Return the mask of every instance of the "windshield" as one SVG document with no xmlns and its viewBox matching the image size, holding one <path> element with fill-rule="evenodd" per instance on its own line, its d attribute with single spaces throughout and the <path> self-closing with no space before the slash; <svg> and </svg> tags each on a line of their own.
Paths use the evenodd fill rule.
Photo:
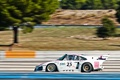
<svg viewBox="0 0 120 80">
<path fill-rule="evenodd" d="M 64 60 L 65 57 L 66 59 L 67 54 L 64 55 L 58 59 L 56 60 Z"/>
</svg>

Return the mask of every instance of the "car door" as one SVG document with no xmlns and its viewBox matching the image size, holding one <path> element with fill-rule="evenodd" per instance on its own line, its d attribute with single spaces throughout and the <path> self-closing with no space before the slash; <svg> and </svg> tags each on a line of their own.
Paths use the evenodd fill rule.
<svg viewBox="0 0 120 80">
<path fill-rule="evenodd" d="M 71 72 L 76 71 L 80 71 L 80 65 L 79 56 L 75 56 L 74 54 L 74 57 L 70 57 L 69 55 L 69 59 L 63 60 L 64 61 L 59 61 L 59 71 L 69 72 L 73 71 Z M 72 54 L 72 56 L 73 56 L 73 55 Z"/>
</svg>

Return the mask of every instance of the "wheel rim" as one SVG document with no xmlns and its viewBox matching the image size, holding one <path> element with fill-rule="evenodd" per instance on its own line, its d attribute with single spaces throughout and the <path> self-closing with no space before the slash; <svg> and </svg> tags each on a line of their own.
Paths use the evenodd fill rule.
<svg viewBox="0 0 120 80">
<path fill-rule="evenodd" d="M 47 70 L 48 72 L 52 72 L 55 71 L 55 65 L 53 64 L 51 64 L 47 66 Z"/>
<path fill-rule="evenodd" d="M 87 64 L 85 64 L 84 67 L 84 71 L 89 71 L 90 70 L 90 66 Z"/>
</svg>

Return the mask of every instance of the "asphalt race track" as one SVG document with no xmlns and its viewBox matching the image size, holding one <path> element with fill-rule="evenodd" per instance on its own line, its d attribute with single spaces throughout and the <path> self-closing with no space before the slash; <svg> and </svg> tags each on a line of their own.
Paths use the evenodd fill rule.
<svg viewBox="0 0 120 80">
<path fill-rule="evenodd" d="M 17 72 L 19 73 L 15 72 L 0 72 L 0 80 L 9 80 L 7 79 L 12 80 L 120 80 L 120 71 L 119 73 L 117 72 L 113 72 L 115 73 L 111 72 L 107 73 L 109 72 L 104 72 L 100 73 L 102 72 L 98 73 L 56 73 L 42 72 L 36 72 L 38 73 L 34 72 L 28 72 L 30 73 L 26 72 Z"/>
</svg>

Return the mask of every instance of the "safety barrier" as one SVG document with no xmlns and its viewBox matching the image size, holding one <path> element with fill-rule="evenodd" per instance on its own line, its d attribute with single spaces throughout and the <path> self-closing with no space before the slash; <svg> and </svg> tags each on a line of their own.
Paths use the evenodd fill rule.
<svg viewBox="0 0 120 80">
<path fill-rule="evenodd" d="M 103 71 L 115 71 L 120 72 L 120 51 L 0 51 L 0 71 L 33 71 L 35 66 L 43 62 L 54 60 L 55 60 L 61 56 L 65 54 L 80 54 L 91 55 L 98 56 L 108 54 L 110 55 L 107 61 L 105 61 L 103 65 L 105 66 L 103 67 L 105 67 Z"/>
<path fill-rule="evenodd" d="M 35 54 L 36 56 L 35 51 L 6 51 L 5 54 L 5 58 L 35 58 Z"/>
<path fill-rule="evenodd" d="M 104 55 L 109 54 L 110 56 L 109 60 L 115 60 L 113 59 L 118 60 L 120 60 L 119 56 L 120 58 L 120 51 L 0 51 L 0 56 L 1 60 L 3 58 L 19 58 L 17 59 L 22 58 L 27 58 L 25 59 L 30 58 L 34 58 L 35 59 L 40 58 L 44 58 L 45 60 L 45 58 L 49 59 L 47 58 L 51 59 L 55 59 L 65 54 L 79 54 L 92 55 L 96 56 L 95 55 L 97 56 L 100 55 Z"/>
</svg>

